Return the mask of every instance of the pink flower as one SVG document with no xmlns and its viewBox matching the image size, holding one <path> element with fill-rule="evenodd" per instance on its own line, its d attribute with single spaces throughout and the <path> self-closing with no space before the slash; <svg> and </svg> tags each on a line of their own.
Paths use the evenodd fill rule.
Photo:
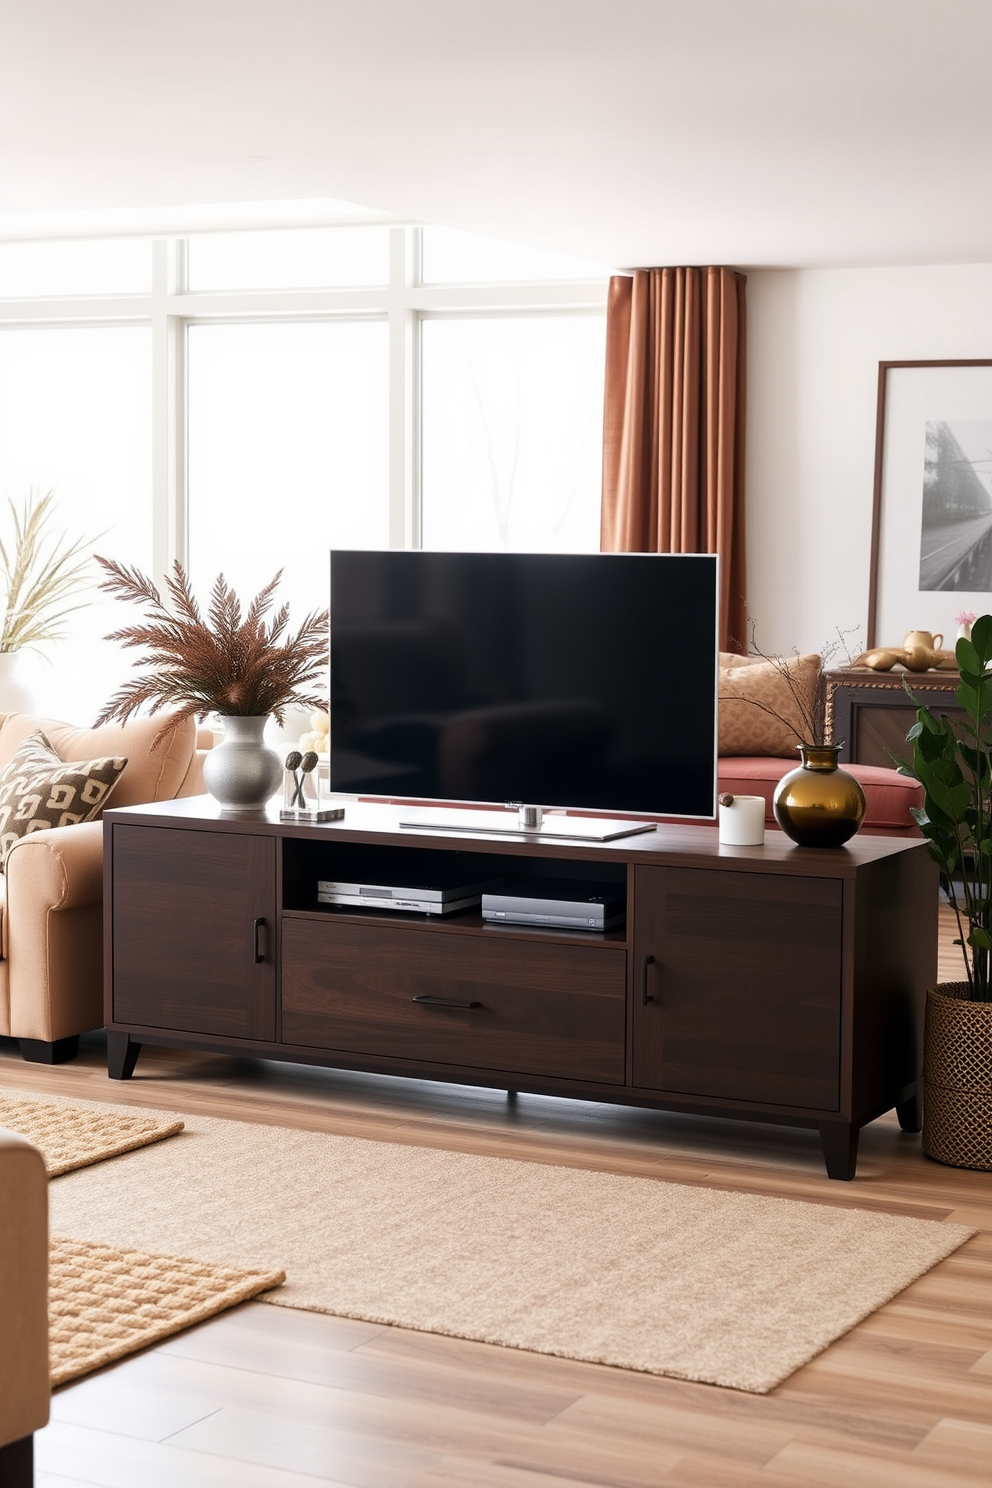
<svg viewBox="0 0 992 1488">
<path fill-rule="evenodd" d="M 975 612 L 963 610 L 954 617 L 956 623 L 960 625 L 969 625 L 973 624 L 976 618 Z"/>
</svg>

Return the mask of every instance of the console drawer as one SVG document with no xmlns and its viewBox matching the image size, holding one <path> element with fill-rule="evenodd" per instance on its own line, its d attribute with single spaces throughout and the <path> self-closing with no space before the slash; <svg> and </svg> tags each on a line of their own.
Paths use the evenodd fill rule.
<svg viewBox="0 0 992 1488">
<path fill-rule="evenodd" d="M 286 919 L 283 923 L 282 1040 L 291 1045 L 514 1072 L 622 1084 L 625 1077 L 625 951 L 621 948 L 543 943 L 509 938 L 496 928 L 482 937 L 397 927 Z M 426 997 L 479 1006 L 447 1006 L 415 1000 Z"/>
</svg>

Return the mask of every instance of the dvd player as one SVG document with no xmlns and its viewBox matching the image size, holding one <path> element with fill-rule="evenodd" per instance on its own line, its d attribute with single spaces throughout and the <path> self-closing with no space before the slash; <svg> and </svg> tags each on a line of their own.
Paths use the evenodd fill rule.
<svg viewBox="0 0 992 1488">
<path fill-rule="evenodd" d="M 501 878 L 469 883 L 459 876 L 439 874 L 426 883 L 384 884 L 362 884 L 351 881 L 319 880 L 317 886 L 317 902 L 342 907 L 383 909 L 422 914 L 446 915 L 479 905 L 484 892 L 502 887 Z"/>
<path fill-rule="evenodd" d="M 625 888 L 620 884 L 574 880 L 534 880 L 509 886 L 497 891 L 485 891 L 482 896 L 482 917 L 486 923 L 548 926 L 555 928 L 601 931 L 613 928 L 624 922 L 626 913 Z"/>
</svg>

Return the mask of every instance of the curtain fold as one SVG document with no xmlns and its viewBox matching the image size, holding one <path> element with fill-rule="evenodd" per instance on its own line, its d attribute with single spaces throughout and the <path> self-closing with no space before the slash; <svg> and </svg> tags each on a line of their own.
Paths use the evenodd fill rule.
<svg viewBox="0 0 992 1488">
<path fill-rule="evenodd" d="M 601 547 L 603 551 L 717 553 L 721 556 L 720 648 L 746 652 L 744 492 L 745 377 L 745 276 L 727 267 L 650 269 L 612 278 L 608 298 Z"/>
</svg>

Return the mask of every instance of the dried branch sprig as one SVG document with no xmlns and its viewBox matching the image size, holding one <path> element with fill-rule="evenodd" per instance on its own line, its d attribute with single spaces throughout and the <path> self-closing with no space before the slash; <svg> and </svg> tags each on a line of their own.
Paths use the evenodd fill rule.
<svg viewBox="0 0 992 1488">
<path fill-rule="evenodd" d="M 99 587 L 112 595 L 145 608 L 144 622 L 112 632 L 106 639 L 145 651 L 134 666 L 149 669 L 120 688 L 101 713 L 96 722 L 125 721 L 142 708 L 153 714 L 166 707 L 175 709 L 155 742 L 190 717 L 201 720 L 212 712 L 230 716 L 273 716 L 282 724 L 285 707 L 326 708 L 326 699 L 314 690 L 315 681 L 325 674 L 328 663 L 328 611 L 309 613 L 295 633 L 288 630 L 289 608 L 284 603 L 266 623 L 282 574 L 281 570 L 252 600 L 243 616 L 241 602 L 221 574 L 215 579 L 204 616 L 182 564 L 176 563 L 166 581 L 167 603 L 151 580 L 139 570 L 97 555 L 96 560 L 107 575 Z"/>
<path fill-rule="evenodd" d="M 41 495 L 33 488 L 20 507 L 8 498 L 13 535 L 0 539 L 0 572 L 5 592 L 5 608 L 0 634 L 0 652 L 12 652 L 63 639 L 67 633 L 66 619 L 85 606 L 86 601 L 67 602 L 88 587 L 89 547 L 94 539 L 81 538 L 73 542 L 52 533 L 51 523 L 57 503 L 53 490 Z"/>
<path fill-rule="evenodd" d="M 734 701 L 758 708 L 795 733 L 797 716 L 804 736 L 798 741 L 815 746 L 831 745 L 832 741 L 831 720 L 827 718 L 825 690 L 822 683 L 823 672 L 840 651 L 851 665 L 859 635 L 859 628 L 843 629 L 837 626 L 837 637 L 826 643 L 819 652 L 819 664 L 815 686 L 809 691 L 803 686 L 793 662 L 800 660 L 800 652 L 795 647 L 790 657 L 768 655 L 756 641 L 756 621 L 749 614 L 747 621 L 749 632 L 749 653 L 772 665 L 787 688 L 795 706 L 795 716 L 789 718 L 767 704 L 752 697 L 735 697 Z"/>
</svg>

